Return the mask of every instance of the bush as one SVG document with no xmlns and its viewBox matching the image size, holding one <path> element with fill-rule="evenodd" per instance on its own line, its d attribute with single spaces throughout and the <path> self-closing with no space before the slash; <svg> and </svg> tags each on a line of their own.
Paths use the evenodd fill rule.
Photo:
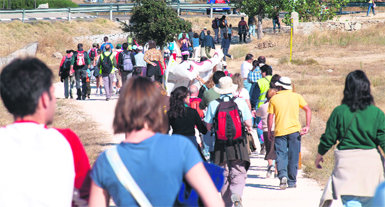
<svg viewBox="0 0 385 207">
<path fill-rule="evenodd" d="M 74 7 L 78 7 L 78 5 L 70 0 L 36 0 L 36 6 L 40 5 L 38 4 L 43 4 L 48 3 L 50 8 L 63 8 Z M 11 2 L 10 0 L 10 4 L 8 7 L 8 1 L 3 2 L 4 6 L 4 8 L 17 9 L 34 9 L 35 3 L 35 1 L 33 0 L 12 0 Z"/>
</svg>

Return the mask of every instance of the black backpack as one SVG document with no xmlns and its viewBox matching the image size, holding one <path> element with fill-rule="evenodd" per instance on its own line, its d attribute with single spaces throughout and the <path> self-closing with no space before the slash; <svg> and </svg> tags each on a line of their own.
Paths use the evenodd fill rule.
<svg viewBox="0 0 385 207">
<path fill-rule="evenodd" d="M 214 29 L 218 29 L 218 23 L 217 19 L 213 19 L 215 20 L 212 20 L 212 28 Z"/>
<path fill-rule="evenodd" d="M 113 66 L 112 62 L 110 57 L 112 56 L 112 52 L 111 51 L 110 55 L 106 56 L 104 52 L 103 51 L 103 56 L 104 56 L 103 60 L 101 64 L 102 68 L 102 73 L 103 75 L 107 75 L 111 73 Z"/>
<path fill-rule="evenodd" d="M 61 67 L 59 72 L 59 76 L 64 79 L 68 77 L 70 72 L 71 63 L 72 57 L 67 57 L 66 55 L 66 58 Z"/>
<path fill-rule="evenodd" d="M 220 29 L 221 28 L 225 28 L 226 27 L 225 20 L 226 19 L 220 19 L 219 24 Z"/>
</svg>

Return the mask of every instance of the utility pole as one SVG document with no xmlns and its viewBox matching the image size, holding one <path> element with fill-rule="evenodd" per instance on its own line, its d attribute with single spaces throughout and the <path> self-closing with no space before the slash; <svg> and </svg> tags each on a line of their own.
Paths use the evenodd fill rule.
<svg viewBox="0 0 385 207">
<path fill-rule="evenodd" d="M 8 0 L 7 10 L 8 9 L 12 8 L 11 7 L 11 0 Z"/>
<path fill-rule="evenodd" d="M 34 0 L 34 7 L 36 10 L 37 6 L 36 8 L 37 4 L 36 6 L 36 0 Z"/>
</svg>

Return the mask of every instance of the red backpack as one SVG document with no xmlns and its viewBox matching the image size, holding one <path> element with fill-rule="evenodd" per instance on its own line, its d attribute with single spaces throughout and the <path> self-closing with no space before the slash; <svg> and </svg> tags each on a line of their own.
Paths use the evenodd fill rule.
<svg viewBox="0 0 385 207">
<path fill-rule="evenodd" d="M 230 145 L 234 143 L 234 141 L 238 141 L 242 140 L 243 136 L 244 126 L 242 120 L 242 115 L 237 105 L 234 101 L 236 99 L 235 97 L 231 98 L 229 96 L 230 100 L 226 102 L 222 98 L 216 100 L 220 103 L 217 108 L 214 119 L 214 128 L 216 132 L 216 140 L 225 142 Z"/>
<path fill-rule="evenodd" d="M 199 107 L 199 103 L 200 105 L 201 99 L 199 98 L 190 98 L 190 104 L 189 104 L 191 108 L 195 109 L 198 113 L 200 117 L 200 118 L 204 118 L 204 113 Z"/>
<path fill-rule="evenodd" d="M 77 51 L 76 61 L 76 65 L 79 66 L 84 66 L 85 64 L 85 62 L 84 51 Z"/>
</svg>

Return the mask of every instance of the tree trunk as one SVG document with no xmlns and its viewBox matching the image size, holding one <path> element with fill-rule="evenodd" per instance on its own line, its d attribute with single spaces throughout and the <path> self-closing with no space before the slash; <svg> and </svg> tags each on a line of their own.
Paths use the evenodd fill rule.
<svg viewBox="0 0 385 207">
<path fill-rule="evenodd" d="M 262 15 L 258 15 L 257 31 L 257 37 L 258 39 L 262 39 L 263 37 L 263 33 L 262 22 L 263 18 Z"/>
</svg>

